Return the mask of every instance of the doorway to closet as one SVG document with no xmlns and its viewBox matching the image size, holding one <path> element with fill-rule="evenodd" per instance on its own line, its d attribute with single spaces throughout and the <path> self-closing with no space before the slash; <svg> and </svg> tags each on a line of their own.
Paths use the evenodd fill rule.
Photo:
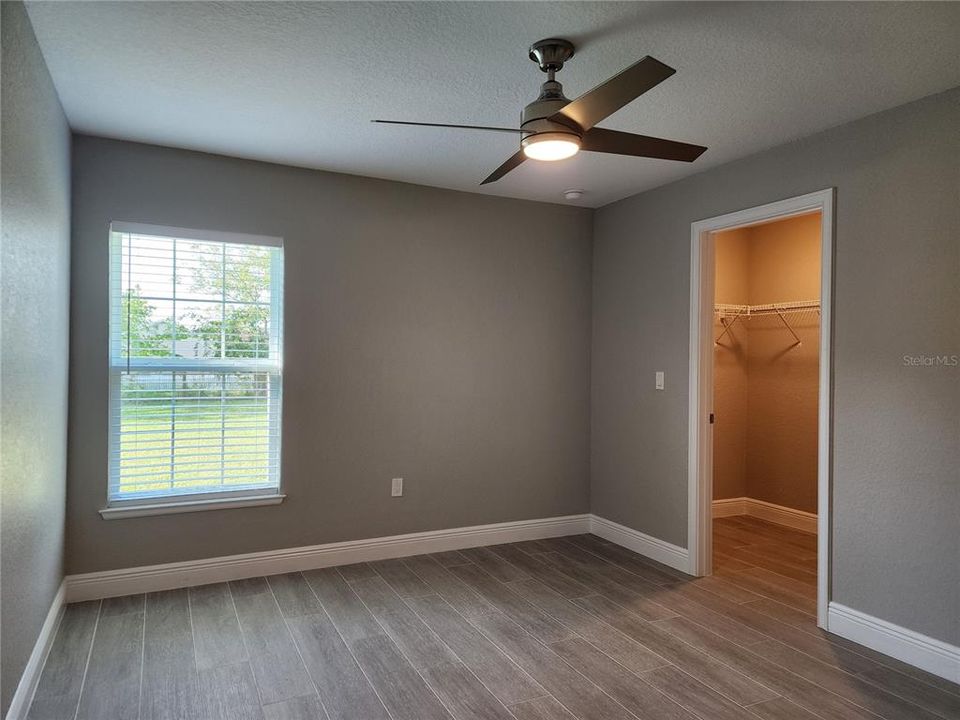
<svg viewBox="0 0 960 720">
<path fill-rule="evenodd" d="M 769 612 L 797 618 L 815 616 L 820 627 L 826 627 L 829 592 L 829 364 L 832 225 L 833 192 L 829 190 L 695 223 L 692 232 L 690 487 L 690 567 L 695 575 L 714 575 L 766 599 Z"/>
<path fill-rule="evenodd" d="M 812 616 L 816 614 L 817 419 L 819 346 L 820 214 L 816 212 L 718 232 L 714 236 L 715 280 L 714 290 L 713 439 L 713 571 L 731 582 Z"/>
</svg>

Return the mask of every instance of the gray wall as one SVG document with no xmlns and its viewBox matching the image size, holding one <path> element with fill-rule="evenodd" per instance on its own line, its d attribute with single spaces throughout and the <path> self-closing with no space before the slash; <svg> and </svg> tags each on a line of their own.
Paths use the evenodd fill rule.
<svg viewBox="0 0 960 720">
<path fill-rule="evenodd" d="M 833 600 L 953 644 L 960 641 L 960 531 L 960 426 L 960 367 L 909 367 L 903 356 L 960 354 L 960 117 L 960 90 L 956 89 L 804 139 L 607 206 L 596 213 L 594 239 L 591 506 L 595 513 L 675 544 L 686 546 L 690 225 L 693 221 L 829 187 L 837 187 L 834 272 Z M 654 370 L 666 370 L 666 391 L 654 391 Z"/>
<path fill-rule="evenodd" d="M 22 3 L 2 2 L 0 6 L 2 33 L 2 138 L 2 179 L 2 225 L 0 321 L 0 433 L 0 488 L 2 492 L 0 600 L 2 615 L 0 654 L 0 717 L 5 714 L 63 575 L 64 510 L 65 498 L 70 218 L 70 133 Z"/>
<path fill-rule="evenodd" d="M 80 136 L 74 138 L 73 289 L 67 568 L 76 573 L 459 526 L 587 512 L 589 499 L 589 374 L 592 211 L 570 207 L 495 198 Z M 282 477 L 287 500 L 277 506 L 105 521 L 96 512 L 105 505 L 107 474 L 108 227 L 111 219 L 274 235 L 285 238 L 285 346 Z M 390 479 L 405 477 L 405 497 L 390 498 Z"/>
</svg>

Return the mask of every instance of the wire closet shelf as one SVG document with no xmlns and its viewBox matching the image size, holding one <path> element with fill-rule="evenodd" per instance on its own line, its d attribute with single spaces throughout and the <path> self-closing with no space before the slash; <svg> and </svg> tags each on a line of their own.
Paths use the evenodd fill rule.
<svg viewBox="0 0 960 720">
<path fill-rule="evenodd" d="M 713 312 L 719 316 L 724 329 L 715 340 L 715 344 L 719 344 L 720 340 L 726 335 L 737 321 L 742 319 L 746 320 L 754 316 L 777 315 L 789 332 L 793 335 L 796 345 L 800 345 L 801 341 L 786 317 L 789 314 L 815 311 L 819 316 L 820 304 L 819 300 L 802 300 L 789 302 L 752 305 L 730 304 L 715 304 Z M 731 316 L 732 320 L 727 321 Z"/>
</svg>

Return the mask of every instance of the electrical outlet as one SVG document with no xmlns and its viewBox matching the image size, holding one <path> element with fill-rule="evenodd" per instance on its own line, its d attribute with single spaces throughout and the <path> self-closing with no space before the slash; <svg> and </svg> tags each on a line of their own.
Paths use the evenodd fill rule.
<svg viewBox="0 0 960 720">
<path fill-rule="evenodd" d="M 655 378 L 655 384 L 656 390 L 664 390 L 664 371 L 656 371 Z"/>
<path fill-rule="evenodd" d="M 392 478 L 391 495 L 393 497 L 401 497 L 403 494 L 403 478 Z"/>
</svg>

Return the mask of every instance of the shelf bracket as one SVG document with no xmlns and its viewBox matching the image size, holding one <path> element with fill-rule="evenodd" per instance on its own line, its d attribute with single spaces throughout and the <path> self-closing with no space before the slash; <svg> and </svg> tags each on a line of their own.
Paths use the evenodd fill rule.
<svg viewBox="0 0 960 720">
<path fill-rule="evenodd" d="M 726 323 L 724 329 L 721 333 L 715 340 L 715 345 L 718 345 L 723 336 L 728 333 L 736 322 L 742 317 L 747 314 L 747 311 L 740 311 L 734 315 L 733 319 L 728 323 Z"/>
<path fill-rule="evenodd" d="M 776 313 L 785 326 L 793 336 L 795 339 L 795 345 L 802 345 L 801 341 L 799 337 L 793 329 L 781 311 L 777 308 Z"/>
</svg>

